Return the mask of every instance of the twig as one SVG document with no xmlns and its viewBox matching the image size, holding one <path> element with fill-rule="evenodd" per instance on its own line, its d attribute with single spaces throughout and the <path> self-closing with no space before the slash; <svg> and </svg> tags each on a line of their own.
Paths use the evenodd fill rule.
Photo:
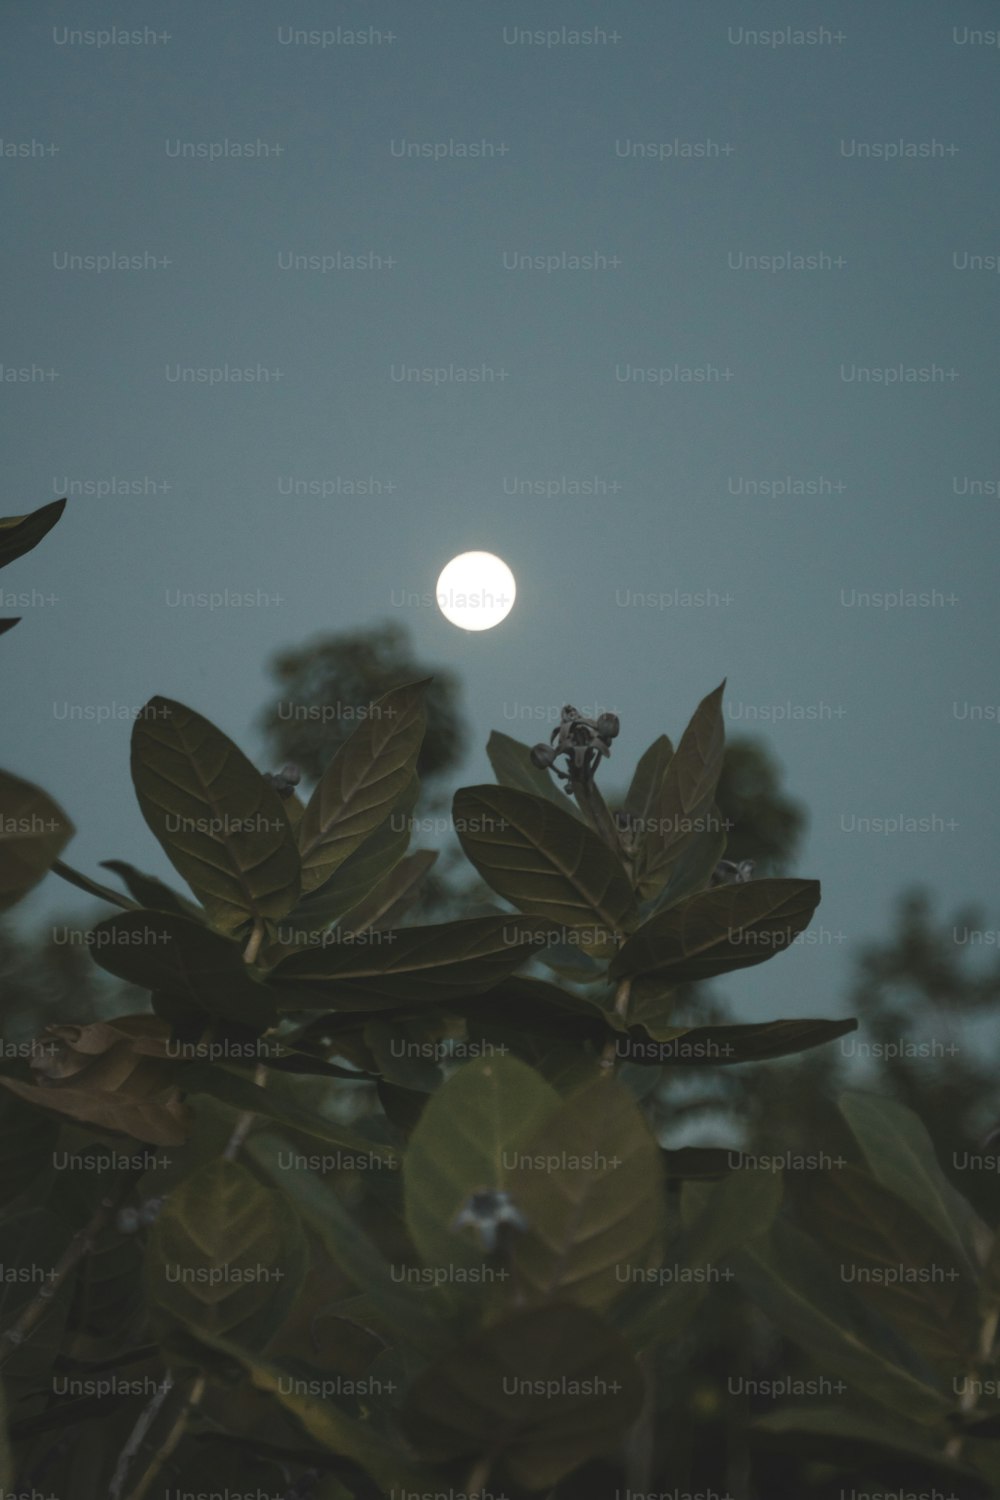
<svg viewBox="0 0 1000 1500">
<path fill-rule="evenodd" d="M 156 1391 L 139 1416 L 126 1443 L 119 1456 L 109 1491 L 110 1500 L 120 1500 L 121 1492 L 131 1463 L 156 1417 L 174 1386 L 174 1375 L 168 1370 Z"/>
<path fill-rule="evenodd" d="M 172 1425 L 135 1484 L 128 1492 L 127 1500 L 143 1500 L 152 1482 L 181 1440 L 191 1413 L 201 1400 L 206 1386 L 206 1378 L 204 1372 L 199 1372 L 182 1402 Z M 161 1386 L 139 1418 L 119 1458 L 109 1492 L 109 1500 L 121 1500 L 124 1484 L 132 1461 L 174 1386 L 173 1376 L 169 1371 Z"/>
<path fill-rule="evenodd" d="M 623 1020 L 627 1018 L 632 980 L 630 976 L 621 980 L 616 989 L 614 1008 L 615 1014 Z M 608 1039 L 604 1046 L 599 1064 L 604 1070 L 613 1070 L 617 1049 L 617 1033 Z"/>
<path fill-rule="evenodd" d="M 48 1282 L 22 1310 L 15 1322 L 0 1335 L 0 1368 L 11 1358 L 30 1335 L 49 1308 L 54 1297 L 69 1274 L 93 1248 L 95 1240 L 108 1224 L 112 1213 L 118 1206 L 118 1197 L 106 1196 L 102 1200 L 87 1225 L 75 1235 L 55 1266 L 48 1274 Z"/>
<path fill-rule="evenodd" d="M 254 1111 L 244 1111 L 238 1118 L 228 1143 L 223 1153 L 223 1160 L 234 1161 L 243 1145 L 251 1129 L 256 1116 Z M 268 1074 L 266 1064 L 258 1063 L 255 1070 L 254 1081 L 256 1085 L 262 1088 L 266 1086 Z"/>
</svg>

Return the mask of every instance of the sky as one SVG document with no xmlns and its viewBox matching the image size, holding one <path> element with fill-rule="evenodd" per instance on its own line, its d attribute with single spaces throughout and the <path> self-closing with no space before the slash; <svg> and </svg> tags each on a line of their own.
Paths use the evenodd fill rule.
<svg viewBox="0 0 1000 1500">
<path fill-rule="evenodd" d="M 58 528 L 0 578 L 1 611 L 24 616 L 0 656 L 3 765 L 50 791 L 78 827 L 65 858 L 96 877 L 107 857 L 173 875 L 135 805 L 128 773 L 130 721 L 153 693 L 178 698 L 209 717 L 266 766 L 257 717 L 271 692 L 266 663 L 279 649 L 393 618 L 409 627 L 417 657 L 458 672 L 473 741 L 461 781 L 492 780 L 484 748 L 492 727 L 530 742 L 546 738 L 563 702 L 618 712 L 622 722 L 605 785 L 622 788 L 639 753 L 662 731 L 677 739 L 700 698 L 727 677 L 727 730 L 760 735 L 811 818 L 798 869 L 824 886 L 811 939 L 726 984 L 736 1019 L 842 1013 L 857 945 L 886 934 L 899 892 L 923 883 L 948 910 L 979 902 L 985 943 L 997 942 L 996 536 L 1000 489 L 996 415 L 1000 246 L 997 11 L 987 0 L 790 3 L 369 0 L 86 5 L 13 0 L 0 15 L 4 312 L 0 348 L 6 515 L 71 496 Z M 517 578 L 516 606 L 495 630 L 464 632 L 442 618 L 432 595 L 442 565 L 469 548 L 498 553 Z M 28 925 L 96 908 L 52 876 L 20 908 Z"/>
</svg>

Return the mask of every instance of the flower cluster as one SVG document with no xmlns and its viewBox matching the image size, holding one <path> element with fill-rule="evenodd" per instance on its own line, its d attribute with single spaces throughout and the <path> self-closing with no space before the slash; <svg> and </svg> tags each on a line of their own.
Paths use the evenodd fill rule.
<svg viewBox="0 0 1000 1500">
<path fill-rule="evenodd" d="M 550 737 L 550 744 L 539 743 L 531 750 L 531 762 L 540 769 L 549 769 L 566 782 L 565 792 L 572 794 L 575 783 L 590 783 L 601 758 L 610 756 L 610 742 L 619 734 L 620 726 L 618 717 L 611 713 L 603 713 L 596 720 L 584 717 L 573 705 L 565 705 L 561 712 L 560 722 Z M 557 766 L 555 761 L 565 756 L 568 768 L 565 772 Z"/>
</svg>

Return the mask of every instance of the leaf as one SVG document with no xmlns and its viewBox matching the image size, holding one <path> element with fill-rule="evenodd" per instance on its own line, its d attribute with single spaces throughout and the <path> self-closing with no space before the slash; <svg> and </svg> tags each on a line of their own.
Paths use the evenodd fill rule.
<svg viewBox="0 0 1000 1500">
<path fill-rule="evenodd" d="M 334 756 L 307 805 L 297 834 L 302 863 L 302 889 L 305 894 L 325 883 L 333 872 L 385 821 L 413 777 L 426 726 L 424 691 L 429 678 L 393 689 L 374 703 L 370 716 L 363 720 Z"/>
<path fill-rule="evenodd" d="M 187 1138 L 190 1123 L 188 1113 L 174 1090 L 142 1096 L 72 1087 L 44 1087 L 8 1077 L 0 1077 L 0 1084 L 19 1098 L 32 1105 L 79 1122 L 131 1137 L 136 1140 L 157 1145 L 182 1145 Z"/>
<path fill-rule="evenodd" d="M 52 866 L 53 872 L 59 875 L 66 882 L 107 903 L 128 911 L 139 910 L 136 902 L 117 891 L 94 880 L 90 877 L 76 870 L 61 860 L 56 860 Z"/>
<path fill-rule="evenodd" d="M 656 895 L 669 879 L 673 867 L 690 843 L 704 833 L 723 765 L 725 737 L 721 707 L 725 681 L 701 701 L 664 770 L 658 796 L 650 802 L 645 833 L 640 844 L 640 864 L 639 895 L 644 900 Z"/>
<path fill-rule="evenodd" d="M 59 1126 L 57 1120 L 40 1117 L 10 1092 L 0 1092 L 0 1205 L 5 1206 L 51 1171 L 53 1150 L 58 1138 Z"/>
<path fill-rule="evenodd" d="M 358 1288 L 369 1295 L 404 1341 L 426 1354 L 439 1352 L 449 1345 L 450 1335 L 425 1295 L 393 1279 L 391 1266 L 340 1199 L 332 1182 L 327 1184 L 319 1173 L 335 1169 L 342 1155 L 314 1157 L 294 1152 L 282 1138 L 263 1132 L 251 1138 L 247 1150 L 289 1198 L 307 1225 L 318 1235 L 328 1256 Z M 297 1155 L 304 1165 L 295 1166 Z"/>
<path fill-rule="evenodd" d="M 6 617 L 0 619 L 0 635 L 6 633 L 15 627 L 19 623 L 23 617 Z"/>
<path fill-rule="evenodd" d="M 572 1094 L 547 1116 L 516 1153 L 518 1160 L 506 1183 L 530 1228 L 514 1242 L 513 1263 L 516 1273 L 528 1292 L 539 1298 L 566 1297 L 575 1303 L 601 1310 L 620 1296 L 632 1265 L 645 1266 L 658 1251 L 664 1223 L 664 1198 L 659 1148 L 629 1092 L 607 1075 Z"/>
<path fill-rule="evenodd" d="M 875 1317 L 835 1275 L 820 1251 L 805 1234 L 780 1220 L 774 1225 L 768 1243 L 752 1246 L 742 1255 L 739 1270 L 741 1284 L 779 1328 L 807 1351 L 828 1376 L 838 1376 L 893 1412 L 923 1424 L 940 1421 L 954 1402 L 937 1383 L 932 1373 L 884 1321 Z"/>
<path fill-rule="evenodd" d="M 405 857 L 366 898 L 346 914 L 342 925 L 350 932 L 361 932 L 374 927 L 391 927 L 395 919 L 406 911 L 419 894 L 419 887 L 438 858 L 438 850 L 419 850 Z"/>
<path fill-rule="evenodd" d="M 308 1382 L 295 1378 L 295 1373 L 254 1354 L 240 1344 L 202 1329 L 194 1330 L 201 1344 L 239 1363 L 246 1371 L 254 1388 L 269 1394 L 294 1416 L 308 1435 L 328 1451 L 344 1457 L 362 1466 L 385 1491 L 400 1487 L 421 1488 L 424 1476 L 411 1466 L 406 1455 L 388 1439 L 385 1432 L 371 1423 L 349 1417 L 330 1400 L 299 1392 Z"/>
<path fill-rule="evenodd" d="M 821 1045 L 857 1029 L 857 1020 L 850 1018 L 841 1020 L 802 1019 L 798 1020 L 779 1020 L 759 1024 L 674 1028 L 671 1036 L 658 1041 L 634 1028 L 628 1038 L 619 1038 L 616 1047 L 618 1056 L 641 1065 L 662 1066 L 722 1066 L 767 1060 L 800 1052 Z"/>
<path fill-rule="evenodd" d="M 727 832 L 719 809 L 713 803 L 704 819 L 704 828 L 693 831 L 684 842 L 671 866 L 669 876 L 659 893 L 640 908 L 643 920 L 661 911 L 669 909 L 688 897 L 710 887 L 711 877 L 718 863 L 724 856 L 727 844 Z"/>
<path fill-rule="evenodd" d="M 945 1241 L 958 1251 L 972 1271 L 979 1265 L 975 1241 L 980 1235 L 989 1236 L 965 1198 L 952 1186 L 938 1164 L 931 1138 L 919 1117 L 901 1103 L 864 1092 L 850 1090 L 839 1095 L 838 1105 L 866 1158 L 870 1170 L 877 1181 L 912 1207 Z"/>
<path fill-rule="evenodd" d="M 957 1478 L 962 1480 L 962 1495 L 989 1497 L 990 1487 L 975 1470 L 962 1463 L 949 1460 L 941 1448 L 934 1447 L 920 1427 L 863 1415 L 838 1408 L 811 1405 L 775 1409 L 753 1421 L 749 1430 L 755 1444 L 843 1470 L 860 1471 L 892 1486 L 933 1494 L 927 1484 L 947 1483 L 951 1491 Z"/>
<path fill-rule="evenodd" d="M 32 889 L 45 875 L 75 832 L 73 825 L 59 806 L 40 788 L 5 771 L 0 771 L 0 912 L 10 908 Z"/>
<path fill-rule="evenodd" d="M 158 696 L 149 701 L 136 721 L 132 737 L 132 776 L 143 815 L 173 864 L 195 892 L 214 924 L 231 933 L 244 927 L 250 918 L 281 918 L 294 906 L 299 894 L 299 862 L 295 841 L 281 798 L 231 740 L 201 715 L 177 702 Z"/>
<path fill-rule="evenodd" d="M 623 1339 L 592 1312 L 573 1306 L 551 1306 L 519 1312 L 486 1329 L 421 1375 L 409 1392 L 400 1423 L 420 1456 L 441 1463 L 486 1454 L 502 1458 L 515 1483 L 533 1490 L 548 1488 L 588 1460 L 613 1448 L 639 1413 L 643 1397 L 643 1379 Z"/>
<path fill-rule="evenodd" d="M 645 827 L 659 798 L 664 778 L 674 752 L 670 739 L 665 735 L 660 735 L 640 757 L 624 800 L 624 810 L 628 812 L 633 823 L 639 825 L 638 832 L 645 834 Z"/>
<path fill-rule="evenodd" d="M 143 873 L 127 862 L 119 860 L 107 860 L 101 862 L 102 867 L 109 869 L 121 878 L 127 889 L 141 908 L 168 912 L 201 920 L 200 909 L 173 890 L 157 878 Z"/>
<path fill-rule="evenodd" d="M 179 1087 L 187 1093 L 207 1095 L 241 1112 L 249 1112 L 353 1153 L 384 1162 L 388 1171 L 399 1165 L 392 1147 L 370 1139 L 299 1104 L 293 1099 L 273 1088 L 263 1088 L 235 1072 L 203 1062 L 184 1065 L 177 1075 Z"/>
<path fill-rule="evenodd" d="M 678 1337 L 694 1316 L 715 1283 L 735 1277 L 733 1271 L 719 1269 L 748 1243 L 769 1231 L 782 1202 L 782 1181 L 780 1173 L 743 1168 L 732 1171 L 719 1182 L 685 1180 L 682 1197 L 683 1233 L 668 1246 L 665 1266 L 646 1271 L 637 1267 L 632 1302 L 623 1309 L 622 1329 L 633 1345 L 643 1348 L 655 1342 L 661 1345 Z"/>
<path fill-rule="evenodd" d="M 271 971 L 271 981 L 291 996 L 286 1009 L 355 1008 L 366 1011 L 460 1000 L 491 988 L 537 951 L 548 935 L 546 924 L 512 915 L 469 919 L 390 931 L 379 929 L 356 935 L 348 935 L 287 957 Z"/>
<path fill-rule="evenodd" d="M 889 1320 L 926 1359 L 952 1369 L 974 1358 L 979 1327 L 973 1284 L 961 1268 L 951 1247 L 907 1204 L 857 1168 L 849 1166 L 838 1172 L 818 1174 L 809 1182 L 800 1205 L 800 1217 L 831 1258 L 838 1262 L 841 1279 L 857 1288 L 858 1295 Z"/>
<path fill-rule="evenodd" d="M 242 959 L 239 944 L 184 916 L 164 911 L 138 911 L 110 918 L 98 924 L 91 935 L 91 952 L 96 963 L 121 979 L 185 1002 L 208 1015 L 223 1017 L 262 1032 L 276 1023 L 277 1009 L 274 997 L 264 984 L 254 979 Z"/>
<path fill-rule="evenodd" d="M 410 842 L 412 816 L 419 792 L 419 782 L 413 777 L 392 809 L 390 814 L 333 873 L 328 880 L 302 899 L 284 921 L 281 931 L 287 936 L 294 936 L 298 946 L 304 945 L 310 932 L 323 930 L 367 897 L 393 870 L 402 859 Z"/>
<path fill-rule="evenodd" d="M 487 744 L 487 754 L 499 785 L 545 798 L 553 802 L 563 811 L 580 818 L 574 799 L 560 791 L 549 772 L 534 765 L 531 760 L 531 747 L 497 731 L 492 731 Z"/>
<path fill-rule="evenodd" d="M 552 923 L 578 928 L 596 926 L 592 944 L 585 945 L 603 951 L 614 944 L 623 929 L 638 916 L 631 885 L 616 855 L 591 829 L 547 801 L 509 788 L 484 785 L 460 789 L 453 800 L 454 827 L 465 853 L 492 889 L 524 912 L 548 918 Z"/>
<path fill-rule="evenodd" d="M 60 519 L 66 504 L 66 498 L 48 504 L 30 513 L 0 518 L 0 569 L 34 548 Z"/>
<path fill-rule="evenodd" d="M 628 939 L 608 968 L 612 978 L 638 974 L 654 976 L 670 985 L 711 978 L 723 973 L 763 962 L 788 946 L 807 926 L 821 897 L 818 881 L 775 878 L 723 886 L 689 898 L 681 905 L 653 917 Z"/>
<path fill-rule="evenodd" d="M 249 1347 L 263 1347 L 283 1322 L 297 1294 L 305 1266 L 305 1246 L 299 1222 L 287 1202 L 263 1186 L 244 1166 L 221 1158 L 204 1165 L 174 1188 L 150 1232 L 146 1258 L 146 1283 L 150 1307 L 196 1333 L 203 1329 L 213 1334 L 235 1334 Z"/>
<path fill-rule="evenodd" d="M 512 1057 L 473 1060 L 460 1067 L 428 1102 L 410 1138 L 402 1166 L 406 1220 L 413 1242 L 426 1266 L 481 1267 L 485 1249 L 470 1234 L 453 1227 L 455 1218 L 473 1193 L 507 1190 L 510 1172 L 510 1156 L 559 1103 L 559 1095 L 534 1070 Z"/>
</svg>

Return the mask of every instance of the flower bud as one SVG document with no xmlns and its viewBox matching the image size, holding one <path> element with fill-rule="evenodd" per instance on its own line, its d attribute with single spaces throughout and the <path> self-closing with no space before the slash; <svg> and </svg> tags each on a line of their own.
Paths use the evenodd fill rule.
<svg viewBox="0 0 1000 1500">
<path fill-rule="evenodd" d="M 620 722 L 618 716 L 612 713 L 606 713 L 599 716 L 597 723 L 597 732 L 603 740 L 611 740 L 618 736 L 620 729 Z"/>
<path fill-rule="evenodd" d="M 552 747 L 543 743 L 534 745 L 530 753 L 531 762 L 537 769 L 548 769 L 552 767 L 556 758 L 556 752 Z"/>
</svg>

